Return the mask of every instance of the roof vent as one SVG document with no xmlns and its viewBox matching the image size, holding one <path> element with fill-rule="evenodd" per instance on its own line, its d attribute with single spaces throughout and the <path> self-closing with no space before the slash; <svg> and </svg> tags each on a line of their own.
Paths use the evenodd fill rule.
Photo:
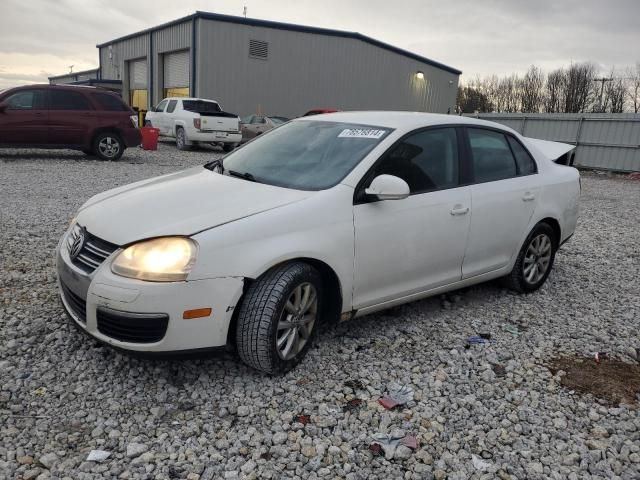
<svg viewBox="0 0 640 480">
<path fill-rule="evenodd" d="M 250 39 L 249 42 L 249 57 L 253 58 L 262 59 L 267 59 L 268 55 L 268 42 Z"/>
</svg>

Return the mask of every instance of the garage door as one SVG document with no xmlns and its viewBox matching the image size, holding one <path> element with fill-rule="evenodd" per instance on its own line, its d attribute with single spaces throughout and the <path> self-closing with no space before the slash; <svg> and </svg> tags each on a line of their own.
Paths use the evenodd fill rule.
<svg viewBox="0 0 640 480">
<path fill-rule="evenodd" d="M 147 59 L 129 60 L 129 102 L 131 106 L 139 109 L 140 110 L 147 110 L 148 106 L 148 91 L 147 87 L 148 81 L 148 74 Z"/>
<path fill-rule="evenodd" d="M 129 90 L 136 90 L 147 89 L 148 72 L 146 59 L 136 60 L 130 61 L 129 66 Z"/>
<path fill-rule="evenodd" d="M 176 96 L 189 96 L 190 77 L 189 73 L 190 69 L 189 54 L 188 50 L 170 53 L 164 55 L 164 83 L 165 97 Z"/>
</svg>

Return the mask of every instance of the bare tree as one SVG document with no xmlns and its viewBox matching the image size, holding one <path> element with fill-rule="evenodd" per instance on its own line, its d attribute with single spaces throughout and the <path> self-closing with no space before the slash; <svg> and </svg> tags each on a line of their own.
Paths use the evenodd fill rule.
<svg viewBox="0 0 640 480">
<path fill-rule="evenodd" d="M 603 112 L 608 111 L 612 113 L 623 113 L 628 94 L 627 87 L 627 83 L 624 78 L 618 77 L 615 76 L 615 72 L 612 68 L 609 78 L 609 80 L 606 84 L 604 98 L 601 107 Z"/>
<path fill-rule="evenodd" d="M 521 109 L 523 113 L 536 113 L 541 110 L 543 101 L 543 90 L 545 79 L 543 71 L 534 65 L 531 65 L 529 69 L 521 81 L 520 98 Z"/>
<path fill-rule="evenodd" d="M 590 63 L 571 64 L 566 73 L 564 103 L 564 113 L 573 113 L 584 112 L 588 106 L 593 89 L 593 80 L 596 74 L 596 69 L 594 65 Z"/>
<path fill-rule="evenodd" d="M 562 107 L 564 104 L 564 94 L 566 79 L 564 68 L 560 68 L 549 73 L 547 77 L 546 88 L 546 96 L 544 104 L 544 111 L 547 113 L 557 113 L 562 111 Z"/>
<path fill-rule="evenodd" d="M 634 113 L 640 113 L 640 62 L 637 62 L 635 66 L 635 70 L 631 69 L 631 67 L 628 71 L 629 85 L 629 90 L 628 94 L 630 99 L 630 102 L 633 108 Z"/>
</svg>

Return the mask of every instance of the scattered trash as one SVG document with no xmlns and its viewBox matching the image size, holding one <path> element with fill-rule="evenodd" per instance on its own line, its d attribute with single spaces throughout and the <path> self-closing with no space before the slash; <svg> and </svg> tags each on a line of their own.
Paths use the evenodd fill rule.
<svg viewBox="0 0 640 480">
<path fill-rule="evenodd" d="M 413 435 L 407 435 L 401 439 L 400 443 L 405 446 L 409 448 L 414 450 L 418 448 L 417 438 Z"/>
<path fill-rule="evenodd" d="M 413 400 L 414 394 L 413 388 L 407 385 L 390 384 L 387 395 L 377 401 L 386 409 L 391 409 L 397 406 L 405 404 Z"/>
<path fill-rule="evenodd" d="M 110 452 L 102 450 L 91 450 L 88 455 L 86 460 L 88 461 L 101 462 L 107 459 L 111 454 Z"/>
<path fill-rule="evenodd" d="M 640 180 L 640 172 L 633 172 L 628 175 L 629 179 Z"/>
<path fill-rule="evenodd" d="M 491 334 L 489 333 L 480 333 L 478 336 L 486 340 L 491 340 Z"/>
<path fill-rule="evenodd" d="M 596 363 L 600 363 L 602 360 L 606 360 L 608 358 L 608 354 L 605 352 L 597 352 L 594 354 L 594 358 Z"/>
<path fill-rule="evenodd" d="M 390 461 L 393 457 L 397 447 L 402 445 L 413 450 L 417 449 L 417 438 L 413 435 L 405 435 L 404 430 L 393 430 L 390 434 L 384 433 L 378 433 L 373 435 L 373 441 L 369 448 L 375 455 L 380 455 L 383 451 L 386 459 Z"/>
<path fill-rule="evenodd" d="M 518 335 L 520 333 L 520 329 L 515 325 L 511 324 L 505 324 L 504 326 L 505 330 L 506 330 L 514 335 Z"/>
<path fill-rule="evenodd" d="M 39 387 L 32 392 L 32 394 L 36 395 L 41 396 L 45 395 L 47 391 L 47 388 L 45 387 Z"/>
<path fill-rule="evenodd" d="M 303 425 L 307 425 L 310 421 L 310 416 L 305 414 L 300 414 L 296 416 L 295 415 L 294 420 L 295 422 L 300 423 Z"/>
<path fill-rule="evenodd" d="M 506 370 L 504 366 L 500 364 L 492 364 L 492 368 L 497 377 L 502 377 L 506 376 Z"/>
<path fill-rule="evenodd" d="M 491 340 L 480 335 L 473 335 L 475 336 L 470 336 L 467 340 L 467 345 L 476 345 L 487 344 L 491 343 Z"/>
<path fill-rule="evenodd" d="M 343 407 L 343 411 L 352 411 L 357 409 L 362 405 L 363 401 L 363 400 L 356 398 L 349 400 L 345 406 Z"/>
<path fill-rule="evenodd" d="M 373 443 L 369 445 L 369 450 L 372 452 L 374 456 L 381 456 L 383 452 L 382 446 L 378 443 Z"/>
<path fill-rule="evenodd" d="M 475 455 L 472 455 L 472 461 L 473 465 L 476 469 L 481 471 L 485 471 L 491 467 L 491 463 L 485 461 Z"/>
<path fill-rule="evenodd" d="M 344 386 L 345 386 L 354 390 L 363 390 L 366 388 L 365 387 L 361 381 L 356 379 L 357 380 L 348 380 L 344 382 Z"/>
</svg>

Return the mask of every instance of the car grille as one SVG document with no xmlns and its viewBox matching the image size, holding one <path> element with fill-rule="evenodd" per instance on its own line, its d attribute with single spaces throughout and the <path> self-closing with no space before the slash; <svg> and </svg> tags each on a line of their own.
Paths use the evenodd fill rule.
<svg viewBox="0 0 640 480">
<path fill-rule="evenodd" d="M 87 273 L 91 273 L 97 269 L 103 262 L 108 257 L 118 248 L 118 246 L 103 240 L 93 235 L 78 225 L 76 225 L 70 234 L 67 241 L 67 248 L 73 264 L 82 270 Z M 85 236 L 85 241 L 79 253 L 74 258 L 71 253 L 74 243 L 82 231 Z"/>
<path fill-rule="evenodd" d="M 65 301 L 72 313 L 77 319 L 83 323 L 86 323 L 86 302 L 84 299 L 73 292 L 65 285 L 61 284 L 62 291 Z"/>
<path fill-rule="evenodd" d="M 167 330 L 169 318 L 167 314 L 137 314 L 126 312 L 118 312 L 99 308 L 97 311 L 97 328 L 100 333 L 117 340 L 125 342 L 138 343 L 151 343 L 160 341 L 165 335 Z"/>
</svg>

